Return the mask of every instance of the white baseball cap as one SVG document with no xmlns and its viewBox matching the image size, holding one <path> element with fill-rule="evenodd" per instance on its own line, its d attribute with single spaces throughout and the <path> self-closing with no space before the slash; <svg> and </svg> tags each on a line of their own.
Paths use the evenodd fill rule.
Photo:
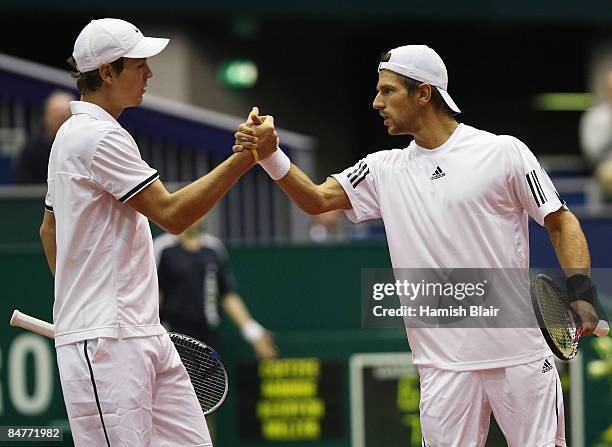
<svg viewBox="0 0 612 447">
<path fill-rule="evenodd" d="M 462 112 L 458 107 L 447 92 L 448 82 L 448 77 L 446 68 L 440 56 L 432 49 L 425 45 L 408 45 L 389 50 L 390 56 L 389 60 L 379 64 L 378 71 L 385 69 L 410 78 L 435 86 L 448 106 L 453 112 L 458 113 Z"/>
<path fill-rule="evenodd" d="M 118 19 L 106 18 L 105 19 L 93 20 L 82 30 L 75 42 L 73 54 L 79 72 L 86 72 L 96 69 L 103 64 L 113 62 L 121 57 L 136 58 L 146 58 L 151 57 L 159 53 L 167 46 L 169 39 L 161 38 L 145 37 L 137 27 L 126 21 Z"/>
</svg>

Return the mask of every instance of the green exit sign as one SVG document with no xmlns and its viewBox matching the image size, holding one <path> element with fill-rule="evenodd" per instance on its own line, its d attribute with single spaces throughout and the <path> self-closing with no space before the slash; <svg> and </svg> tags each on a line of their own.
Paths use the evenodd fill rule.
<svg viewBox="0 0 612 447">
<path fill-rule="evenodd" d="M 253 61 L 246 59 L 234 59 L 223 62 L 218 69 L 218 78 L 222 85 L 229 88 L 240 89 L 250 88 L 254 86 L 258 79 L 258 70 L 256 65 Z"/>
</svg>

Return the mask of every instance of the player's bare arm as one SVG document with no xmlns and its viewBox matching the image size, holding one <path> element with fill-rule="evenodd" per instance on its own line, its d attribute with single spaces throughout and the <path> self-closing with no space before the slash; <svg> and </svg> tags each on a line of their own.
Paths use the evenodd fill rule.
<svg viewBox="0 0 612 447">
<path fill-rule="evenodd" d="M 255 164 L 252 154 L 246 151 L 241 153 L 235 153 L 210 172 L 196 181 L 173 193 L 168 192 L 161 181 L 157 180 L 127 202 L 132 207 L 168 231 L 175 234 L 180 234 L 210 210 L 236 182 L 243 175 Z"/>
<path fill-rule="evenodd" d="M 350 209 L 351 204 L 344 190 L 337 180 L 331 177 L 318 186 L 302 171 L 296 165 L 292 164 L 285 176 L 276 181 L 279 185 L 293 201 L 296 205 L 309 214 L 313 215 L 335 210 Z M 272 145 L 272 140 L 261 138 L 265 130 L 264 125 L 268 122 L 269 118 L 258 116 L 258 111 L 255 107 L 246 122 L 240 125 L 235 135 L 237 141 L 233 147 L 234 152 L 240 152 L 246 149 L 250 150 L 255 149 L 259 152 L 259 156 L 263 160 L 271 155 L 276 149 L 276 144 Z"/>
<path fill-rule="evenodd" d="M 352 207 L 347 195 L 338 181 L 334 178 L 330 177 L 323 183 L 319 185 L 314 184 L 308 176 L 295 165 L 292 165 L 288 174 L 277 182 L 296 205 L 309 214 L 313 215 L 336 210 L 350 209 Z"/>
<path fill-rule="evenodd" d="M 590 277 L 590 257 L 587 242 L 578 220 L 570 211 L 562 208 L 546 216 L 544 223 L 548 231 L 559 262 L 567 277 L 577 274 L 585 275 Z M 591 335 L 596 327 L 598 322 L 598 317 L 592 305 L 586 301 L 582 300 L 578 300 L 572 303 L 572 306 L 579 315 L 582 321 L 583 327 L 583 335 Z"/>
<path fill-rule="evenodd" d="M 56 225 L 55 216 L 52 212 L 45 210 L 42 224 L 39 232 L 42 242 L 44 250 L 51 272 L 55 275 L 56 259 L 57 246 L 56 245 Z"/>
</svg>

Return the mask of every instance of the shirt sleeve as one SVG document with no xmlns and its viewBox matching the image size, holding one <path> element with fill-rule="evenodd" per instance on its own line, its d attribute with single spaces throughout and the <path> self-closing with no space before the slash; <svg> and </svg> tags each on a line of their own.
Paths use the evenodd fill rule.
<svg viewBox="0 0 612 447">
<path fill-rule="evenodd" d="M 509 139 L 511 147 L 513 175 L 512 177 L 513 187 L 516 197 L 520 205 L 528 214 L 532 218 L 541 225 L 544 225 L 544 218 L 549 214 L 558 210 L 562 207 L 567 210 L 568 209 L 548 175 L 542 167 L 535 156 L 527 146 L 519 140 L 513 137 L 504 137 Z"/>
<path fill-rule="evenodd" d="M 155 181 L 159 178 L 158 172 L 150 167 L 141 157 L 139 150 L 135 142 L 124 129 L 113 129 L 104 135 L 97 146 L 92 159 L 92 177 L 103 189 L 111 194 L 118 200 L 124 203 Z"/>
<path fill-rule="evenodd" d="M 376 161 L 374 154 L 370 154 L 353 166 L 338 174 L 331 176 L 338 181 L 346 193 L 351 203 L 352 208 L 344 211 L 348 219 L 355 223 L 377 218 L 381 217 L 379 205 L 379 200 L 375 177 L 376 167 Z"/>
</svg>

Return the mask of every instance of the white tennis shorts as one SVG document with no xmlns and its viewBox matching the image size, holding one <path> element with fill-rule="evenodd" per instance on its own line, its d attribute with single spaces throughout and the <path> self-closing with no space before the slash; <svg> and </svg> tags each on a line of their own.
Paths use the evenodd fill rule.
<svg viewBox="0 0 612 447">
<path fill-rule="evenodd" d="M 527 364 L 504 368 L 460 372 L 456 372 L 426 367 L 419 367 L 421 388 L 420 416 L 424 447 L 481 447 L 485 445 L 492 411 L 510 447 L 566 447 L 562 390 L 558 374 L 552 357 Z"/>
<path fill-rule="evenodd" d="M 120 339 L 99 338 L 56 347 L 57 359 L 64 398 L 75 446 L 124 446 L 128 447 L 151 446 L 213 446 L 204 416 L 187 373 L 172 342 L 167 334 L 156 336 Z"/>
</svg>

